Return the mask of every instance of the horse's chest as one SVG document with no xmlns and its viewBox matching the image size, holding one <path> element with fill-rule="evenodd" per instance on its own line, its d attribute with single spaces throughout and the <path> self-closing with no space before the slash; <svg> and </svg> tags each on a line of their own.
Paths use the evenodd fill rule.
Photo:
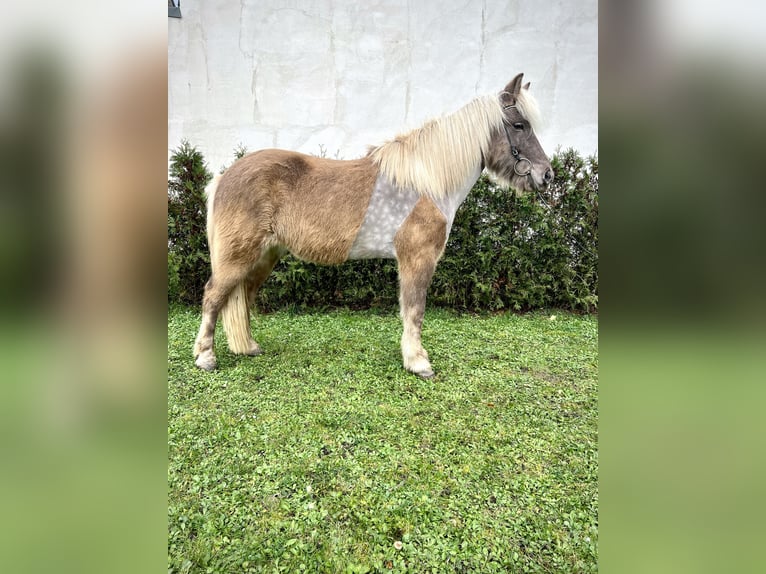
<svg viewBox="0 0 766 574">
<path fill-rule="evenodd" d="M 421 196 L 417 192 L 410 190 L 402 190 L 393 185 L 383 175 L 379 175 L 374 187 L 366 214 L 360 229 L 349 253 L 348 259 L 384 258 L 395 258 L 394 238 L 401 225 L 414 208 Z M 468 176 L 464 185 L 454 194 L 433 200 L 446 219 L 446 233 L 448 237 L 457 211 L 481 173 L 481 166 L 477 166 Z"/>
<path fill-rule="evenodd" d="M 348 259 L 387 258 L 395 258 L 394 238 L 399 228 L 413 209 L 420 198 L 419 194 L 410 190 L 401 190 L 393 185 L 383 176 L 379 176 L 374 187 L 366 214 L 360 229 L 349 253 Z"/>
</svg>

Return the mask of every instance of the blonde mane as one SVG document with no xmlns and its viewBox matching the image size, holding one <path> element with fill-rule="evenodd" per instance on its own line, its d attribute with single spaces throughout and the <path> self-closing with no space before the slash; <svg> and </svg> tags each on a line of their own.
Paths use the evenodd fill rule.
<svg viewBox="0 0 766 574">
<path fill-rule="evenodd" d="M 487 95 L 475 99 L 459 110 L 449 115 L 429 121 L 424 125 L 372 149 L 369 155 L 383 173 L 398 187 L 411 189 L 421 194 L 434 198 L 445 197 L 463 188 L 469 175 L 480 163 L 487 152 L 493 135 L 503 126 L 504 114 L 498 95 Z M 517 97 L 516 108 L 530 123 L 534 130 L 539 121 L 539 110 L 534 98 L 523 88 Z"/>
</svg>

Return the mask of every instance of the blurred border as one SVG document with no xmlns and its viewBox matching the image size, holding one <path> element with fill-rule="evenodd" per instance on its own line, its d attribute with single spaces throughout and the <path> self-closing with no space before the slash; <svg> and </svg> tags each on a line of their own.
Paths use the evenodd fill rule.
<svg viewBox="0 0 766 574">
<path fill-rule="evenodd" d="M 0 501 L 4 519 L 0 528 L 0 572 L 149 572 L 166 566 L 166 299 L 164 252 L 166 248 L 167 114 L 166 12 L 160 2 L 141 0 L 112 4 L 88 0 L 74 3 L 42 2 L 6 5 L 0 25 L 0 151 L 2 308 L 1 357 L 4 377 L 0 390 Z"/>
<path fill-rule="evenodd" d="M 763 538 L 761 485 L 764 481 L 763 423 L 760 416 L 764 395 L 764 275 L 766 271 L 762 157 L 766 142 L 765 37 L 760 30 L 765 14 L 763 2 L 719 2 L 662 1 L 600 3 L 600 158 L 602 182 L 600 240 L 600 568 L 606 572 L 756 572 L 765 566 L 757 540 Z"/>
</svg>

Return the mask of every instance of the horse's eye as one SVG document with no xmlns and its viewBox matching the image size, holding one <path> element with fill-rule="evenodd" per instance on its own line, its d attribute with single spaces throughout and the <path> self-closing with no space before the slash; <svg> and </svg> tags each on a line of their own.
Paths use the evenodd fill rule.
<svg viewBox="0 0 766 574">
<path fill-rule="evenodd" d="M 513 127 L 517 130 L 523 130 L 524 128 L 524 124 L 520 122 L 517 122 L 513 124 Z"/>
</svg>

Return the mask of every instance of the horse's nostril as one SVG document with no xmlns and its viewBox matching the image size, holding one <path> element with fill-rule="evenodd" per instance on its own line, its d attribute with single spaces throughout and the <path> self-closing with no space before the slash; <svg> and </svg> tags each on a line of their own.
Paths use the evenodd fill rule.
<svg viewBox="0 0 766 574">
<path fill-rule="evenodd" d="M 553 174 L 551 169 L 547 169 L 544 175 L 544 180 L 547 184 L 548 183 L 553 179 Z"/>
</svg>

